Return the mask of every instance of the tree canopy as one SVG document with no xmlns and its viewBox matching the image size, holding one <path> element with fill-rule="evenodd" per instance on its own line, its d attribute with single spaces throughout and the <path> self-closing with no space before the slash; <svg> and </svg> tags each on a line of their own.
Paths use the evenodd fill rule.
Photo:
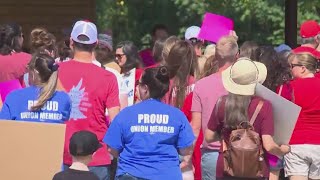
<svg viewBox="0 0 320 180">
<path fill-rule="evenodd" d="M 113 34 L 114 42 L 116 43 L 123 40 L 132 40 L 138 47 L 142 48 L 149 45 L 150 41 L 150 32 L 153 25 L 161 23 L 167 25 L 171 34 L 178 35 L 182 37 L 186 28 L 192 25 L 201 26 L 202 19 L 205 12 L 209 12 L 226 16 L 234 20 L 235 25 L 235 29 L 241 41 L 252 40 L 262 44 L 279 44 L 284 43 L 285 9 L 285 0 L 215 0 L 213 1 L 199 0 L 111 0 L 97 0 L 97 15 L 98 25 L 101 30 L 111 29 Z M 320 5 L 317 1 L 303 0 L 298 0 L 298 27 L 304 20 L 313 19 L 320 22 Z"/>
</svg>

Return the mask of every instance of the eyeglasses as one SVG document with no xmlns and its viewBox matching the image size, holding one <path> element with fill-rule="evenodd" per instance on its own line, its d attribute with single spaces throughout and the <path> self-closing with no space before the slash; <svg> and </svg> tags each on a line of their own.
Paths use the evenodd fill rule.
<svg viewBox="0 0 320 180">
<path fill-rule="evenodd" d="M 116 59 L 120 59 L 126 54 L 115 54 Z"/>
<path fill-rule="evenodd" d="M 294 67 L 301 67 L 305 65 L 297 64 L 290 64 L 292 70 Z"/>
</svg>

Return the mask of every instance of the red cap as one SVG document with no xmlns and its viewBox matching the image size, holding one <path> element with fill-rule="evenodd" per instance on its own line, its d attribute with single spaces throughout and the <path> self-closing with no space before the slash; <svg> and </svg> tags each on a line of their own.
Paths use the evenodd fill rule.
<svg viewBox="0 0 320 180">
<path fill-rule="evenodd" d="M 300 31 L 300 36 L 303 38 L 308 38 L 317 36 L 320 32 L 320 27 L 318 23 L 316 21 L 312 20 L 308 20 L 306 21 L 301 24 Z"/>
<path fill-rule="evenodd" d="M 320 52 L 313 48 L 311 47 L 301 46 L 299 47 L 298 47 L 292 50 L 293 53 L 298 54 L 302 53 L 306 53 L 311 55 L 317 59 L 320 60 Z"/>
</svg>

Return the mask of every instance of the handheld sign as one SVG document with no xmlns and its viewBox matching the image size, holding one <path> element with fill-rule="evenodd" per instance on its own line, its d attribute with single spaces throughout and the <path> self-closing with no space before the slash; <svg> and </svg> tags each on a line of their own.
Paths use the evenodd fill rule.
<svg viewBox="0 0 320 180">
<path fill-rule="evenodd" d="M 233 20 L 223 16 L 207 12 L 204 17 L 199 35 L 198 36 L 199 39 L 203 39 L 212 42 L 218 42 L 218 41 L 221 37 L 229 34 L 231 32 L 230 31 L 234 29 L 234 24 Z"/>
<path fill-rule="evenodd" d="M 274 127 L 274 140 L 279 144 L 289 144 L 290 139 L 295 126 L 297 120 L 301 110 L 301 107 L 282 97 L 267 88 L 260 84 L 257 84 L 256 89 L 256 95 L 261 97 L 271 102 L 273 111 Z"/>
<path fill-rule="evenodd" d="M 0 142 L 1 146 L 0 153 L 0 157 L 1 163 L 0 167 L 1 171 L 0 175 L 0 179 L 15 180 L 25 179 L 28 180 L 48 180 L 53 178 L 54 174 L 61 171 L 65 133 L 65 124 L 60 124 L 42 123 L 34 122 L 12 121 L 0 120 Z"/>
</svg>

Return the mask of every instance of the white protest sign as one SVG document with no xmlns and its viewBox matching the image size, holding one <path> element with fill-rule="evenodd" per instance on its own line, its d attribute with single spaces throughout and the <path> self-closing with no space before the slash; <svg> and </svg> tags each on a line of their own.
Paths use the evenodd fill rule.
<svg viewBox="0 0 320 180">
<path fill-rule="evenodd" d="M 256 95 L 261 97 L 271 102 L 273 110 L 274 126 L 274 140 L 279 144 L 288 144 L 290 140 L 293 131 L 301 109 L 301 107 L 284 98 L 277 94 L 260 84 L 259 83 L 256 87 Z"/>
</svg>

